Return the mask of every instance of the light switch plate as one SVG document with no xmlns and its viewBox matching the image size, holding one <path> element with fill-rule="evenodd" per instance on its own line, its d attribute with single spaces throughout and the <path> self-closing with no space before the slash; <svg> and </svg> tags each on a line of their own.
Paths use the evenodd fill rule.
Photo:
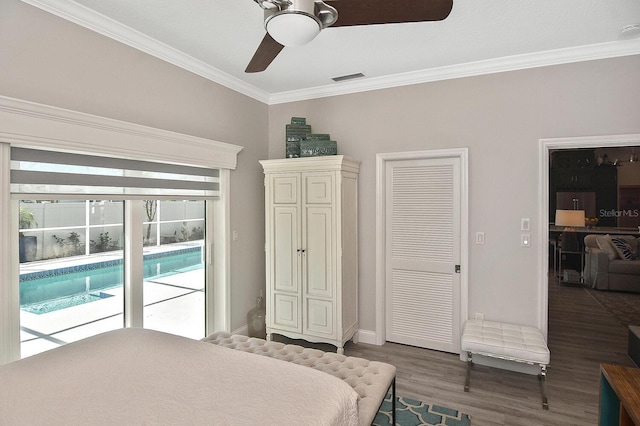
<svg viewBox="0 0 640 426">
<path fill-rule="evenodd" d="M 531 238 L 530 234 L 526 233 L 522 233 L 524 234 L 521 234 L 521 245 L 524 247 L 530 247 L 531 242 Z"/>
<path fill-rule="evenodd" d="M 521 218 L 521 231 L 530 231 L 530 218 Z"/>
<path fill-rule="evenodd" d="M 485 244 L 485 233 L 483 232 L 476 232 L 476 244 L 481 245 Z"/>
</svg>

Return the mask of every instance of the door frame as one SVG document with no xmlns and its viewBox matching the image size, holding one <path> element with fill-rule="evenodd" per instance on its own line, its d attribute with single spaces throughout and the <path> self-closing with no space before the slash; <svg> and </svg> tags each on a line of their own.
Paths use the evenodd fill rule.
<svg viewBox="0 0 640 426">
<path fill-rule="evenodd" d="M 460 260 L 461 264 L 460 289 L 460 320 L 461 328 L 468 316 L 468 254 L 469 250 L 468 207 L 468 148 L 455 148 L 432 150 L 387 153 L 376 154 L 376 318 L 375 341 L 378 346 L 386 342 L 386 267 L 385 255 L 386 237 L 386 161 L 450 158 L 458 158 L 460 162 L 460 194 L 461 200 L 460 223 Z"/>
<path fill-rule="evenodd" d="M 548 288 L 549 234 L 548 230 L 550 221 L 549 214 L 549 155 L 551 149 L 565 149 L 634 146 L 640 146 L 640 134 L 624 134 L 620 135 L 611 135 L 582 137 L 548 138 L 539 140 L 539 186 L 538 190 L 539 198 L 538 202 L 539 208 L 538 214 L 539 222 L 538 239 L 540 243 L 538 255 L 538 290 L 540 299 L 540 308 L 538 322 L 539 326 L 548 341 Z"/>
</svg>

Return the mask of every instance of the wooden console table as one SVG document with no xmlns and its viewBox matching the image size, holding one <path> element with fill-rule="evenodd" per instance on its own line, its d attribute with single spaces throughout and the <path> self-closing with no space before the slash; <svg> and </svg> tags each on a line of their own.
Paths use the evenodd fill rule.
<svg viewBox="0 0 640 426">
<path fill-rule="evenodd" d="M 640 426 L 640 369 L 608 364 L 601 364 L 599 421 L 599 425 L 604 426 L 617 425 L 624 426 L 633 425 Z"/>
</svg>

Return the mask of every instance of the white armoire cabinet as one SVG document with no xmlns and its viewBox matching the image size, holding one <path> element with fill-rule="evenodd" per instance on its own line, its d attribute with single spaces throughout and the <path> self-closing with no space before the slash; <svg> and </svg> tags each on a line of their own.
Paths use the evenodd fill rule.
<svg viewBox="0 0 640 426">
<path fill-rule="evenodd" d="M 341 155 L 271 160 L 260 161 L 265 172 L 266 260 L 267 293 L 266 300 L 266 331 L 268 341 L 273 333 L 291 338 L 336 345 L 339 354 L 343 352 L 344 343 L 353 337 L 358 328 L 357 204 L 357 183 L 360 163 Z"/>
</svg>

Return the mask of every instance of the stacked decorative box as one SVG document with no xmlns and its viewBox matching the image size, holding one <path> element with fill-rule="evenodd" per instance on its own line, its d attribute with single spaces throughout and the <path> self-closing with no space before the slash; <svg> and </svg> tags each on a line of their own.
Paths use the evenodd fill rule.
<svg viewBox="0 0 640 426">
<path fill-rule="evenodd" d="M 337 155 L 337 142 L 330 140 L 330 134 L 308 134 L 305 140 L 301 141 L 300 145 L 301 157 L 307 157 L 333 155 Z"/>
<path fill-rule="evenodd" d="M 296 117 L 292 117 L 291 124 L 286 124 L 286 158 L 309 157 L 331 155 L 337 155 L 337 141 L 332 141 L 329 134 L 315 134 L 311 133 L 311 126 L 306 123 L 306 118 Z"/>
<path fill-rule="evenodd" d="M 306 118 L 292 117 L 291 124 L 286 124 L 286 158 L 297 158 L 301 156 L 300 149 L 300 142 L 305 139 L 307 135 L 311 133 L 311 126 L 306 124 Z"/>
</svg>

